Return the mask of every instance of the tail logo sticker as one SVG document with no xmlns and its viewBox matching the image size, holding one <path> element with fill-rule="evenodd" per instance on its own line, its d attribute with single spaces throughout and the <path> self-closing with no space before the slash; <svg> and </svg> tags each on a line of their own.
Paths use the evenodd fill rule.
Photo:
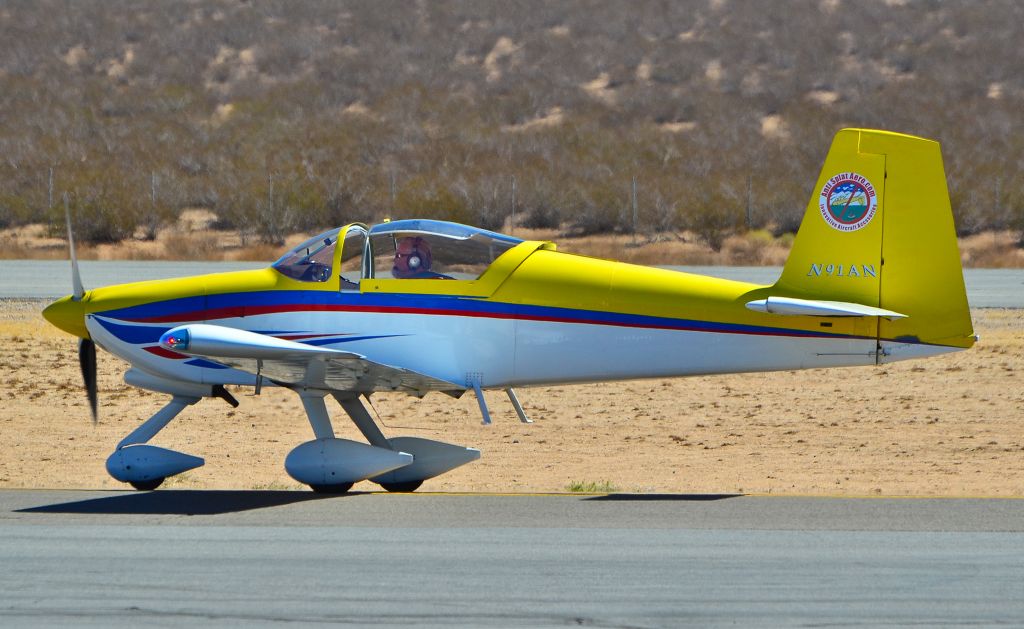
<svg viewBox="0 0 1024 629">
<path fill-rule="evenodd" d="M 860 229 L 867 225 L 875 215 L 877 207 L 877 197 L 875 189 L 868 179 L 854 172 L 847 172 L 834 175 L 826 183 L 820 192 L 819 207 L 822 217 L 831 227 L 844 232 L 852 232 Z"/>
</svg>

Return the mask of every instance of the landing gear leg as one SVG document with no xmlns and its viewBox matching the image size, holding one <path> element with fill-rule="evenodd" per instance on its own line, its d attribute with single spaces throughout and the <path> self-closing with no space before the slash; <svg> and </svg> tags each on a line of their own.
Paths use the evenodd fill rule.
<svg viewBox="0 0 1024 629">
<path fill-rule="evenodd" d="M 332 393 L 335 399 L 349 416 L 352 421 L 371 445 L 382 448 L 393 449 L 390 444 L 367 411 L 357 395 L 346 395 L 338 393 Z"/>
<path fill-rule="evenodd" d="M 514 390 L 510 387 L 505 390 L 521 422 L 529 424 L 533 422 L 526 414 Z"/>
<path fill-rule="evenodd" d="M 201 398 L 195 397 L 173 396 L 171 401 L 169 402 L 149 419 L 124 438 L 116 447 L 120 449 L 128 445 L 139 444 L 145 444 L 158 434 L 164 427 L 188 406 L 196 404 Z"/>
</svg>

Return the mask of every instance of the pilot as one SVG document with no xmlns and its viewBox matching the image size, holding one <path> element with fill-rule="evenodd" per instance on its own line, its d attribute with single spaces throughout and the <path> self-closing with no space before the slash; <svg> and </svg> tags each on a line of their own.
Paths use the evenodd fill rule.
<svg viewBox="0 0 1024 629">
<path fill-rule="evenodd" d="M 397 279 L 422 279 L 445 278 L 446 276 L 431 271 L 432 261 L 431 249 L 428 241 L 419 236 L 401 238 L 397 245 L 392 274 Z"/>
</svg>

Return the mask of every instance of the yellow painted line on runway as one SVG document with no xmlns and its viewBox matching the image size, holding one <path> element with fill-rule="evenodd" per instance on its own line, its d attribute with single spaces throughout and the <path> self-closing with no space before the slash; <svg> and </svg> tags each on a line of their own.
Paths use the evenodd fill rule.
<svg viewBox="0 0 1024 629">
<path fill-rule="evenodd" d="M 925 495 L 833 494 L 792 494 L 770 493 L 671 493 L 667 492 L 639 493 L 614 492 L 608 493 L 533 492 L 471 492 L 420 491 L 409 493 L 387 492 L 381 491 L 357 491 L 351 493 L 382 495 L 444 496 L 481 497 L 592 497 L 615 496 L 635 496 L 639 498 L 648 497 L 652 499 L 659 497 L 684 499 L 688 498 L 698 501 L 703 499 L 735 497 L 809 499 L 890 500 L 1024 500 L 1024 496 L 962 495 L 945 495 L 937 496 Z"/>
<path fill-rule="evenodd" d="M 484 491 L 476 492 L 469 491 L 463 492 L 425 491 L 408 492 L 404 493 L 400 492 L 390 492 L 379 490 L 377 491 L 353 492 L 351 493 L 404 495 L 423 496 L 444 496 L 467 497 L 580 497 L 603 496 L 612 495 L 605 493 L 578 493 L 556 492 L 488 492 Z M 654 494 L 636 494 L 639 495 L 656 495 Z"/>
<path fill-rule="evenodd" d="M 896 495 L 874 494 L 787 494 L 765 493 L 744 493 L 743 496 L 762 498 L 803 498 L 850 499 L 863 500 L 867 499 L 878 500 L 1023 500 L 1024 496 L 970 495 Z"/>
</svg>

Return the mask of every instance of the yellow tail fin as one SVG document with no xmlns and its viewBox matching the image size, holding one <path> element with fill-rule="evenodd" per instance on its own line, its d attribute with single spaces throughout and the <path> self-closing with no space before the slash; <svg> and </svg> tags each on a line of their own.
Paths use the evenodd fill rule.
<svg viewBox="0 0 1024 629">
<path fill-rule="evenodd" d="M 875 130 L 845 129 L 837 133 L 813 192 L 790 255 L 773 293 L 779 296 L 856 303 L 906 314 L 906 318 L 895 320 L 879 319 L 879 338 L 970 348 L 974 338 L 939 143 L 911 136 Z"/>
</svg>

